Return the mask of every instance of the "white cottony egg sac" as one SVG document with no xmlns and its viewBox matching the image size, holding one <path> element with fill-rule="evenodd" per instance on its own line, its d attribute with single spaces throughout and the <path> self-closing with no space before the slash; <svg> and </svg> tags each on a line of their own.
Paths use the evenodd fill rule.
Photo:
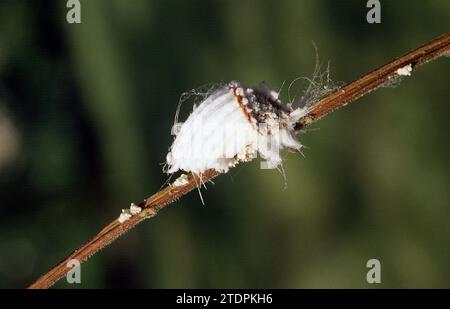
<svg viewBox="0 0 450 309">
<path fill-rule="evenodd" d="M 306 108 L 298 108 L 294 109 L 289 105 L 283 105 L 278 98 L 278 93 L 270 89 L 264 82 L 256 87 L 245 87 L 235 80 L 213 91 L 195 108 L 184 123 L 180 124 L 176 123 L 174 128 L 178 128 L 175 138 L 166 159 L 166 172 L 170 174 L 179 170 L 200 174 L 211 168 L 221 172 L 226 172 L 237 163 L 251 161 L 258 153 L 264 161 L 263 168 L 275 168 L 282 163 L 280 152 L 283 148 L 300 151 L 302 145 L 295 137 L 297 131 L 296 124 L 299 119 L 306 114 Z"/>
</svg>

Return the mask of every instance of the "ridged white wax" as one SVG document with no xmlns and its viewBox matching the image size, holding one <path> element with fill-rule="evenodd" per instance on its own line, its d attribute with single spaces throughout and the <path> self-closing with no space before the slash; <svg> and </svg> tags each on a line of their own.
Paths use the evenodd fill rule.
<svg viewBox="0 0 450 309">
<path fill-rule="evenodd" d="M 239 161 L 249 161 L 254 158 L 257 152 L 266 160 L 268 168 L 276 168 L 282 161 L 279 153 L 282 148 L 287 147 L 299 150 L 302 146 L 295 138 L 293 126 L 301 114 L 296 110 L 292 113 L 297 119 L 292 119 L 287 113 L 283 119 L 276 117 L 261 125 L 251 120 L 236 96 L 236 88 L 225 86 L 211 94 L 194 109 L 187 119 L 181 126 L 166 158 L 167 168 L 166 173 L 173 173 L 179 170 L 200 174 L 209 169 L 214 169 L 220 172 L 226 172 Z"/>
</svg>

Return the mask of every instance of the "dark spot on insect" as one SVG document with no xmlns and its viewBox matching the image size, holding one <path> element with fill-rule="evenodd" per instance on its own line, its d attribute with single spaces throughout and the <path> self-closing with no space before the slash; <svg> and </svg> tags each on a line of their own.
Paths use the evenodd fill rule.
<svg viewBox="0 0 450 309">
<path fill-rule="evenodd" d="M 256 122 L 258 124 L 265 123 L 269 118 L 280 119 L 284 115 L 289 114 L 290 110 L 285 106 L 281 102 L 278 98 L 274 97 L 272 90 L 267 85 L 264 81 L 257 86 L 248 88 L 242 87 L 239 83 L 235 82 L 230 85 L 230 89 L 232 89 L 235 96 L 243 111 L 250 123 Z M 242 89 L 243 93 L 243 97 L 239 92 L 239 96 L 237 93 L 237 89 Z M 243 104 L 244 97 L 247 101 L 247 104 Z"/>
<path fill-rule="evenodd" d="M 296 131 L 300 131 L 304 129 L 305 127 L 305 125 L 301 123 L 297 122 L 294 126 L 294 130 Z"/>
</svg>

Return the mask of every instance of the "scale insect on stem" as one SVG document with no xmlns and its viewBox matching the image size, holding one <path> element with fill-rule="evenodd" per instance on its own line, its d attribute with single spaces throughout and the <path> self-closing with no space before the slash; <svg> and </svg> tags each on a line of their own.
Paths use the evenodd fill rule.
<svg viewBox="0 0 450 309">
<path fill-rule="evenodd" d="M 172 174 L 180 170 L 197 174 L 201 174 L 209 169 L 213 169 L 221 173 L 225 173 L 239 162 L 245 162 L 253 160 L 258 153 L 266 162 L 262 162 L 262 168 L 277 168 L 282 162 L 280 150 L 284 148 L 299 151 L 302 147 L 301 143 L 295 138 L 297 132 L 295 125 L 299 119 L 307 113 L 307 108 L 293 108 L 291 104 L 283 105 L 278 97 L 278 93 L 267 86 L 265 82 L 255 87 L 246 87 L 237 81 L 233 81 L 209 94 L 193 111 L 184 123 L 175 123 L 174 129 L 175 139 L 166 158 L 166 172 Z"/>
</svg>

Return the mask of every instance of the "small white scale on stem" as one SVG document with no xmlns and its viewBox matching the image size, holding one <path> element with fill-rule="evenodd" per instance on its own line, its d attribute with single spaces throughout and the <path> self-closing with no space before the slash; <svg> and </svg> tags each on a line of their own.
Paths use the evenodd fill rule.
<svg viewBox="0 0 450 309">
<path fill-rule="evenodd" d="M 183 186 L 189 183 L 188 178 L 189 177 L 185 174 L 181 174 L 173 183 L 172 186 L 174 187 L 178 187 Z"/>
<path fill-rule="evenodd" d="M 129 207 L 130 212 L 132 215 L 136 215 L 140 213 L 142 210 L 142 208 L 133 203 L 131 203 L 130 208 Z"/>
<path fill-rule="evenodd" d="M 294 108 L 289 104 L 283 105 L 278 97 L 278 93 L 270 89 L 264 82 L 256 87 L 244 87 L 237 81 L 233 81 L 228 84 L 212 92 L 199 104 L 182 124 L 175 123 L 175 139 L 166 158 L 166 172 L 171 174 L 180 170 L 200 175 L 208 169 L 214 169 L 219 172 L 225 173 L 239 162 L 251 161 L 258 153 L 265 161 L 262 168 L 277 168 L 282 162 L 279 150 L 286 148 L 296 151 L 300 151 L 302 144 L 294 138 L 298 130 L 296 126 L 297 121 L 307 113 L 307 108 Z"/>
<path fill-rule="evenodd" d="M 119 223 L 123 223 L 130 219 L 133 215 L 135 215 L 139 214 L 142 210 L 142 208 L 133 203 L 131 203 L 130 208 L 126 209 L 122 209 L 122 211 L 118 219 Z"/>
<path fill-rule="evenodd" d="M 396 73 L 401 76 L 411 76 L 412 69 L 412 65 L 410 64 L 409 64 L 405 66 L 396 70 Z"/>
</svg>

